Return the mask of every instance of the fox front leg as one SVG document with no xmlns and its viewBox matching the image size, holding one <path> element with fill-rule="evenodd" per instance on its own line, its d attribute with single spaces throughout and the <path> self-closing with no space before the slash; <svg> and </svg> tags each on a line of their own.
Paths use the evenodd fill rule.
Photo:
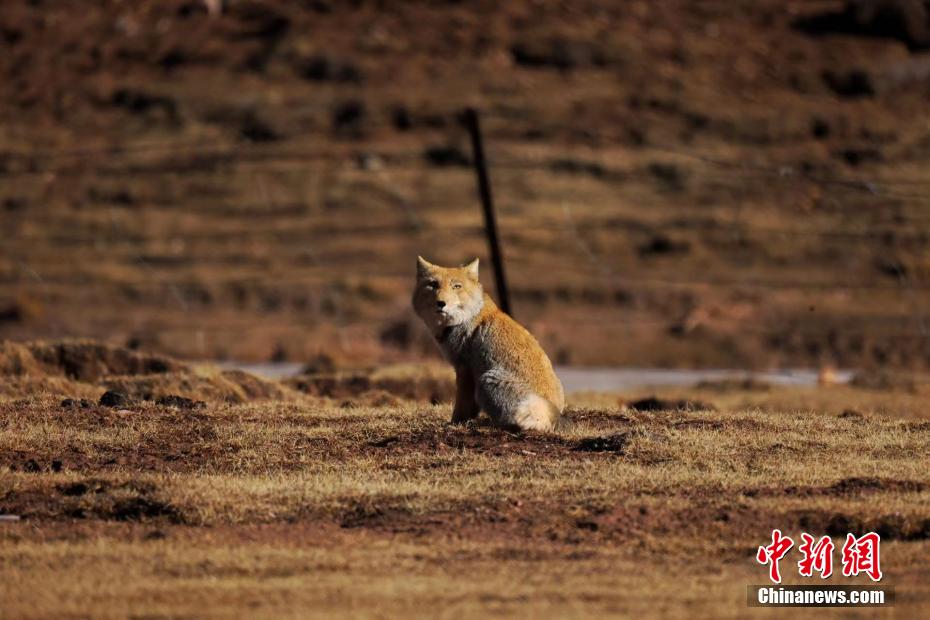
<svg viewBox="0 0 930 620">
<path fill-rule="evenodd" d="M 456 394 L 454 407 L 452 417 L 452 423 L 457 424 L 463 423 L 478 416 L 480 409 L 475 397 L 475 382 L 473 374 L 469 369 L 462 367 L 456 367 Z"/>
</svg>

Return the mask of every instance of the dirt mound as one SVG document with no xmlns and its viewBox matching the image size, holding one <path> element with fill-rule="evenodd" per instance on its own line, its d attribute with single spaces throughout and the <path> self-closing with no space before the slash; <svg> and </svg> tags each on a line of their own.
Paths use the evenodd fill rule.
<svg viewBox="0 0 930 620">
<path fill-rule="evenodd" d="M 155 404 L 168 407 L 174 407 L 183 410 L 191 410 L 205 407 L 205 403 L 202 401 L 197 401 L 177 395 L 172 394 L 157 398 Z"/>
<path fill-rule="evenodd" d="M 576 451 L 585 452 L 607 452 L 622 453 L 624 450 L 630 438 L 630 433 L 619 433 L 607 436 L 588 438 L 580 441 L 575 448 Z"/>
<path fill-rule="evenodd" d="M 164 399 L 173 396 L 197 401 L 239 403 L 264 400 L 286 400 L 295 396 L 293 392 L 285 387 L 238 370 L 227 370 L 213 374 L 197 373 L 188 371 L 134 376 L 115 376 L 104 379 L 100 384 L 110 390 L 121 393 L 130 399 L 148 401 Z"/>
<path fill-rule="evenodd" d="M 112 521 L 166 521 L 172 523 L 182 523 L 182 517 L 175 508 L 158 497 L 158 489 L 151 483 L 139 481 L 111 482 L 106 480 L 90 478 L 82 481 L 62 484 L 46 492 L 36 489 L 24 492 L 14 492 L 5 497 L 0 505 L 2 511 L 23 515 L 28 518 L 49 518 L 96 519 Z"/>
<path fill-rule="evenodd" d="M 299 376 L 288 380 L 286 384 L 300 391 L 311 395 L 343 399 L 375 394 L 380 395 L 389 394 L 403 399 L 436 403 L 453 401 L 455 393 L 454 376 L 451 370 L 440 366 L 427 364 L 417 365 L 410 364 L 390 366 L 370 371 L 347 371 Z"/>
<path fill-rule="evenodd" d="M 860 535 L 875 530 L 886 540 L 923 541 L 930 535 L 930 519 L 892 514 L 864 515 L 816 510 L 781 512 L 755 508 L 729 506 L 713 500 L 695 501 L 683 508 L 620 504 L 575 506 L 570 510 L 546 502 L 526 501 L 502 501 L 486 503 L 479 512 L 464 506 L 417 515 L 404 505 L 403 498 L 373 498 L 365 502 L 346 498 L 346 508 L 334 516 L 341 527 L 430 535 L 442 530 L 454 529 L 459 532 L 479 532 L 483 535 L 514 536 L 521 538 L 537 537 L 574 542 L 585 540 L 622 540 L 648 532 L 657 536 L 706 533 L 712 530 L 715 535 L 734 537 L 758 537 L 776 527 L 804 530 L 816 535 L 825 534 L 838 537 L 850 532 Z"/>
<path fill-rule="evenodd" d="M 847 0 L 841 10 L 830 10 L 800 19 L 795 24 L 799 29 L 812 35 L 845 34 L 898 40 L 913 50 L 917 50 L 930 48 L 930 3 L 925 0 Z"/>
<path fill-rule="evenodd" d="M 761 496 L 791 496 L 800 497 L 823 496 L 850 496 L 879 493 L 918 493 L 927 489 L 927 485 L 921 481 L 871 477 L 853 477 L 840 480 L 830 486 L 812 486 L 808 485 L 779 488 L 771 488 L 749 489 L 745 494 L 750 497 Z"/>
<path fill-rule="evenodd" d="M 393 454 L 429 452 L 433 453 L 452 450 L 480 453 L 496 456 L 512 454 L 521 454 L 531 456 L 567 456 L 571 453 L 572 442 L 557 436 L 532 433 L 516 433 L 503 430 L 493 425 L 489 420 L 480 419 L 463 427 L 449 427 L 431 428 L 388 436 L 369 442 L 368 447 Z"/>
<path fill-rule="evenodd" d="M 107 375 L 132 375 L 170 372 L 185 369 L 186 365 L 166 357 L 146 354 L 89 340 L 66 340 L 51 342 L 41 341 L 21 344 L 4 341 L 0 347 L 0 375 L 59 376 L 82 382 L 94 382 Z"/>
<path fill-rule="evenodd" d="M 447 426 L 412 431 L 383 437 L 369 442 L 367 448 L 381 454 L 393 454 L 440 453 L 453 450 L 463 452 L 485 454 L 491 456 L 520 455 L 536 459 L 547 458 L 567 459 L 572 458 L 588 459 L 597 454 L 607 456 L 623 456 L 641 462 L 652 462 L 640 455 L 628 455 L 627 450 L 637 439 L 655 436 L 647 430 L 636 430 L 575 439 L 570 439 L 556 435 L 514 431 L 500 428 L 487 418 L 480 418 L 461 427 Z"/>
<path fill-rule="evenodd" d="M 173 399 L 176 403 L 194 401 L 238 403 L 265 400 L 289 400 L 298 396 L 289 387 L 237 370 L 220 371 L 208 368 L 194 368 L 167 357 L 141 353 L 129 349 L 87 340 L 65 340 L 67 341 L 20 343 L 0 342 L 0 396 L 19 397 L 41 394 L 97 401 L 106 390 L 120 394 L 127 402 Z M 119 406 L 119 402 L 113 401 L 112 406 Z"/>
<path fill-rule="evenodd" d="M 930 538 L 930 519 L 905 516 L 899 513 L 871 516 L 838 512 L 816 511 L 803 511 L 797 514 L 797 524 L 816 535 L 825 534 L 834 537 L 845 537 L 849 532 L 859 536 L 871 531 L 878 533 L 885 540 L 899 540 L 908 541 L 925 540 Z"/>
<path fill-rule="evenodd" d="M 416 515 L 397 498 L 389 497 L 376 497 L 363 500 L 348 498 L 346 502 L 346 507 L 342 509 L 336 518 L 341 528 L 348 529 L 366 528 L 373 529 L 386 529 L 396 532 L 402 532 L 426 534 L 429 532 L 428 524 L 417 523 Z"/>
<path fill-rule="evenodd" d="M 883 491 L 910 492 L 919 492 L 926 489 L 927 485 L 919 481 L 888 479 L 869 477 L 859 477 L 840 480 L 828 489 L 834 494 L 841 495 Z"/>
<path fill-rule="evenodd" d="M 400 406 L 404 401 L 404 399 L 384 390 L 374 389 L 362 393 L 340 402 L 340 406 L 345 409 L 349 409 L 359 407 L 393 407 Z"/>
<path fill-rule="evenodd" d="M 0 397 L 15 398 L 38 395 L 50 395 L 63 397 L 92 399 L 96 401 L 101 392 L 100 388 L 88 383 L 82 383 L 61 377 L 4 375 L 0 372 Z"/>
<path fill-rule="evenodd" d="M 677 400 L 661 399 L 654 396 L 647 397 L 626 403 L 630 409 L 640 412 L 650 412 L 673 411 L 679 412 L 696 411 L 716 411 L 716 407 L 712 404 L 696 400 L 689 400 L 683 399 Z"/>
<path fill-rule="evenodd" d="M 5 341 L 0 344 L 0 376 L 21 376 L 26 375 L 34 377 L 43 376 L 45 372 L 42 366 L 35 358 L 27 346 L 11 342 Z"/>
</svg>

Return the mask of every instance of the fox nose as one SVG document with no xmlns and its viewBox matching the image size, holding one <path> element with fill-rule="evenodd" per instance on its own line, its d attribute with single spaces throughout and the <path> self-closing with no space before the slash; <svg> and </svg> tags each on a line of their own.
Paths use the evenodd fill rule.
<svg viewBox="0 0 930 620">
<path fill-rule="evenodd" d="M 439 300 L 437 303 L 438 308 L 441 309 L 445 307 L 446 303 L 444 301 Z"/>
</svg>

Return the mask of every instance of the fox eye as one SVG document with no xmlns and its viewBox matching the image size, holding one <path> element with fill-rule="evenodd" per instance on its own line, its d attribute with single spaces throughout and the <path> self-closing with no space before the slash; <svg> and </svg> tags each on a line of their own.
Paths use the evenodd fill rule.
<svg viewBox="0 0 930 620">
<path fill-rule="evenodd" d="M 455 291 L 456 290 L 462 289 L 462 284 L 460 283 L 454 283 L 452 287 Z"/>
<path fill-rule="evenodd" d="M 426 287 L 431 290 L 436 290 L 438 287 L 438 282 L 436 281 L 431 281 L 427 282 Z"/>
</svg>

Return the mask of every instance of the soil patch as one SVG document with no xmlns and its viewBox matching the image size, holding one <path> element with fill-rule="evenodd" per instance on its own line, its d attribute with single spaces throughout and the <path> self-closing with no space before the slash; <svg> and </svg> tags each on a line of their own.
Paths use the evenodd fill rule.
<svg viewBox="0 0 930 620">
<path fill-rule="evenodd" d="M 136 481 L 118 483 L 92 478 L 81 481 L 69 483 L 46 489 L 31 489 L 27 491 L 12 490 L 0 498 L 0 512 L 19 515 L 26 519 L 89 519 L 107 521 L 146 521 L 157 520 L 172 523 L 184 523 L 180 513 L 169 503 L 159 498 L 157 488 L 151 483 Z"/>
<path fill-rule="evenodd" d="M 644 398 L 628 402 L 626 405 L 632 410 L 642 412 L 651 412 L 674 411 L 680 412 L 699 411 L 716 411 L 716 407 L 712 404 L 703 401 L 682 399 L 678 400 L 658 398 L 654 396 Z"/>
<path fill-rule="evenodd" d="M 455 393 L 454 378 L 450 375 L 436 375 L 431 373 L 413 374 L 409 376 L 385 376 L 369 372 L 338 372 L 304 376 L 288 379 L 285 383 L 301 392 L 312 395 L 338 399 L 365 397 L 370 398 L 372 394 L 389 394 L 403 399 L 430 403 L 450 402 L 454 399 Z"/>
<path fill-rule="evenodd" d="M 432 453 L 459 450 L 498 456 L 513 454 L 521 454 L 529 456 L 564 456 L 570 454 L 573 446 L 572 442 L 557 436 L 539 433 L 521 433 L 502 429 L 493 425 L 488 421 L 480 420 L 463 427 L 444 426 L 386 436 L 368 443 L 368 448 L 377 451 L 394 455 L 407 453 L 414 454 Z"/>
<path fill-rule="evenodd" d="M 927 490 L 928 485 L 919 481 L 866 477 L 845 478 L 829 486 L 794 486 L 779 488 L 765 488 L 748 490 L 743 494 L 751 497 L 762 496 L 794 496 L 798 497 L 821 496 L 843 496 L 860 495 L 876 493 L 917 493 Z"/>
</svg>

